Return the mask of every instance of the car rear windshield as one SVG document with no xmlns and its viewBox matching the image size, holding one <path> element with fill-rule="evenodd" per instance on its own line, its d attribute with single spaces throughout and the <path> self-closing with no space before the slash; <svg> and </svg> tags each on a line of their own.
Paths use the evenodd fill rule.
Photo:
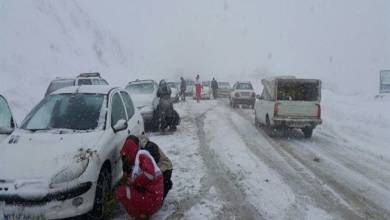
<svg viewBox="0 0 390 220">
<path fill-rule="evenodd" d="M 70 79 L 68 80 L 61 80 L 53 81 L 50 85 L 47 91 L 47 95 L 59 89 L 67 87 L 74 86 L 75 84 L 75 80 Z"/>
<path fill-rule="evenodd" d="M 219 88 L 231 88 L 229 83 L 227 82 L 219 82 L 218 85 Z"/>
<path fill-rule="evenodd" d="M 126 90 L 131 94 L 149 94 L 153 93 L 154 89 L 154 84 L 152 83 L 138 83 L 134 84 L 130 84 L 126 86 Z"/>
<path fill-rule="evenodd" d="M 280 81 L 278 82 L 277 93 L 277 99 L 280 100 L 301 101 L 318 101 L 319 99 L 319 83 L 317 82 L 313 82 L 291 81 Z"/>
<path fill-rule="evenodd" d="M 97 94 L 60 94 L 56 95 L 51 95 L 47 97 L 36 107 L 33 110 L 24 121 L 21 128 L 29 130 L 40 130 L 61 129 L 84 130 L 92 130 L 97 129 L 99 125 L 104 124 L 104 117 L 101 116 L 106 114 L 104 113 L 101 114 L 103 104 L 105 99 L 105 95 Z"/>
<path fill-rule="evenodd" d="M 173 82 L 168 82 L 167 85 L 168 87 L 172 89 L 172 88 L 177 89 L 177 84 Z"/>
<path fill-rule="evenodd" d="M 242 90 L 252 90 L 253 88 L 251 84 L 249 83 L 240 83 L 237 85 L 237 89 Z"/>
</svg>

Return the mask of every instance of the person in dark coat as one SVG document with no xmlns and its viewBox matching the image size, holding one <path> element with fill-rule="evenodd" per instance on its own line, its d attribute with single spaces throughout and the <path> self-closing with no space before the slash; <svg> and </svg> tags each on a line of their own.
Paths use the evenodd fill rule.
<svg viewBox="0 0 390 220">
<path fill-rule="evenodd" d="M 183 101 L 185 101 L 186 95 L 186 88 L 187 90 L 186 82 L 183 77 L 180 77 L 181 82 L 180 85 L 180 94 L 182 98 Z"/>
<path fill-rule="evenodd" d="M 218 84 L 216 80 L 215 79 L 214 77 L 211 83 L 211 86 L 213 94 L 214 99 L 218 98 L 217 97 Z"/>
</svg>

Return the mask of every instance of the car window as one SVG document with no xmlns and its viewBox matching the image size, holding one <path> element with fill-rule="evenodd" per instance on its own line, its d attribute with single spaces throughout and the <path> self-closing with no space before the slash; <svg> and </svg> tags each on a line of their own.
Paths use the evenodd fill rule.
<svg viewBox="0 0 390 220">
<path fill-rule="evenodd" d="M 103 79 L 101 79 L 100 82 L 101 85 L 109 85 L 107 81 Z"/>
<path fill-rule="evenodd" d="M 101 79 L 92 79 L 92 84 L 95 85 L 101 85 L 100 80 Z"/>
<path fill-rule="evenodd" d="M 126 114 L 124 106 L 121 98 L 119 94 L 117 93 L 115 93 L 112 98 L 112 103 L 111 120 L 111 125 L 114 126 L 118 121 L 122 119 L 126 120 Z"/>
<path fill-rule="evenodd" d="M 46 97 L 27 117 L 22 126 L 23 129 L 36 130 L 64 129 L 81 130 L 94 130 L 104 123 L 104 117 L 101 117 L 103 103 L 105 99 L 105 96 L 100 94 L 59 94 L 57 95 L 51 95 Z"/>
<path fill-rule="evenodd" d="M 46 95 L 48 95 L 53 92 L 59 89 L 67 87 L 74 86 L 75 84 L 75 80 L 71 80 L 72 79 L 68 80 L 60 80 L 52 81 L 49 86 L 47 90 Z"/>
<path fill-rule="evenodd" d="M 89 79 L 79 79 L 78 81 L 78 85 L 92 85 L 92 81 Z"/>
<path fill-rule="evenodd" d="M 6 131 L 13 128 L 13 121 L 11 112 L 8 105 L 6 101 L 3 97 L 0 96 L 0 135 L 4 129 L 4 131 Z"/>
<path fill-rule="evenodd" d="M 238 83 L 237 85 L 237 89 L 244 90 L 251 90 L 253 89 L 251 84 L 249 83 Z"/>
<path fill-rule="evenodd" d="M 125 104 L 126 109 L 127 111 L 128 119 L 132 118 L 132 117 L 134 114 L 134 106 L 131 99 L 128 94 L 129 93 L 123 92 L 121 92 L 122 97 Z"/>
</svg>

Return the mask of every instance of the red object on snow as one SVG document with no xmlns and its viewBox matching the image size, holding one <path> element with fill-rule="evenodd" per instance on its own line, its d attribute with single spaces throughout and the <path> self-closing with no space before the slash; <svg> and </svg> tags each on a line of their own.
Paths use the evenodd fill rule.
<svg viewBox="0 0 390 220">
<path fill-rule="evenodd" d="M 163 177 L 161 172 L 151 155 L 146 150 L 138 150 L 138 146 L 131 140 L 127 140 L 121 152 L 122 156 L 126 157 L 127 161 L 133 166 L 131 174 L 125 174 L 126 183 L 121 185 L 118 190 L 116 195 L 117 199 L 125 208 L 130 216 L 135 217 L 151 216 L 157 212 L 161 208 L 163 200 Z"/>
<path fill-rule="evenodd" d="M 200 83 L 196 83 L 195 86 L 196 94 L 196 98 L 198 102 L 199 102 L 199 101 L 201 98 L 201 93 L 202 87 Z"/>
</svg>

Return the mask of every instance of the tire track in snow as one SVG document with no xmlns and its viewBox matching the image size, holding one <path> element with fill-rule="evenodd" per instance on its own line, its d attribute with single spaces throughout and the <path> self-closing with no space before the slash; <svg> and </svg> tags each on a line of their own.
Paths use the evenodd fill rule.
<svg viewBox="0 0 390 220">
<path fill-rule="evenodd" d="M 220 161 L 208 144 L 206 139 L 206 135 L 204 129 L 204 120 L 208 111 L 195 117 L 195 121 L 198 129 L 198 135 L 200 143 L 201 151 L 201 155 L 204 161 L 207 168 L 208 175 L 207 180 L 209 183 L 209 185 L 214 185 L 224 199 L 224 201 L 228 203 L 231 214 L 237 217 L 233 219 L 243 219 L 247 220 L 252 219 L 265 219 L 257 210 L 254 206 L 247 201 L 246 196 L 235 184 L 231 178 L 227 178 L 226 173 L 229 173 Z M 225 219 L 230 216 L 226 216 L 222 218 Z M 225 171 L 223 172 L 217 172 L 219 171 Z"/>
<path fill-rule="evenodd" d="M 290 143 L 271 138 L 266 133 L 262 128 L 256 127 L 257 131 L 264 137 L 279 154 L 285 158 L 288 163 L 298 171 L 300 166 L 310 170 L 312 174 L 320 180 L 320 182 L 312 177 L 313 183 L 318 182 L 317 184 L 310 184 L 310 183 L 306 186 L 312 187 L 322 193 L 320 193 L 324 199 L 317 198 L 315 201 L 319 204 L 324 203 L 331 209 L 326 211 L 334 211 L 336 210 L 341 213 L 343 218 L 348 219 L 375 219 L 382 220 L 390 219 L 390 213 L 386 210 L 370 201 L 359 193 L 352 190 L 350 186 L 344 184 L 334 176 L 328 174 L 310 160 L 305 159 L 303 155 L 294 151 L 289 145 Z M 336 198 L 332 198 L 331 193 L 324 191 L 324 187 L 319 187 L 316 185 L 318 184 L 323 185 L 323 182 L 327 184 L 342 198 L 353 208 L 353 211 L 344 206 L 345 207 L 339 205 Z M 236 113 L 246 119 L 250 122 L 253 121 L 251 117 L 240 109 Z M 301 178 L 310 178 L 310 176 L 305 175 Z M 312 158 L 316 156 L 313 152 Z M 301 173 L 301 175 L 305 173 Z"/>
</svg>

